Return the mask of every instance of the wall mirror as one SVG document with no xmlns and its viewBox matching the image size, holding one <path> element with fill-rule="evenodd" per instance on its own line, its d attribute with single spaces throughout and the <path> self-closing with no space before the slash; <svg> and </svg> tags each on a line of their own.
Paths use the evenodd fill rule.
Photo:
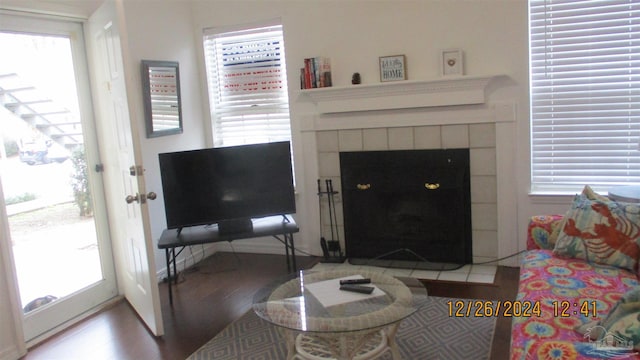
<svg viewBox="0 0 640 360">
<path fill-rule="evenodd" d="M 143 94 L 147 137 L 149 138 L 182 133 L 181 103 L 179 69 L 178 62 L 142 60 L 141 66 L 142 74 Z"/>
</svg>

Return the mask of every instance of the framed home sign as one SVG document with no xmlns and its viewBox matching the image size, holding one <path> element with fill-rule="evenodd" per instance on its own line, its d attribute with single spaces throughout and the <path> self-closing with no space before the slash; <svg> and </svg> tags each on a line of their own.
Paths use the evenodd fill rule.
<svg viewBox="0 0 640 360">
<path fill-rule="evenodd" d="M 403 80 L 407 80 L 406 67 L 406 60 L 405 55 L 395 55 L 393 56 L 385 56 L 379 58 L 380 76 L 380 81 L 383 82 Z"/>
<path fill-rule="evenodd" d="M 441 51 L 440 60 L 440 71 L 442 76 L 458 76 L 463 75 L 463 57 L 462 50 L 458 49 L 446 49 Z"/>
</svg>

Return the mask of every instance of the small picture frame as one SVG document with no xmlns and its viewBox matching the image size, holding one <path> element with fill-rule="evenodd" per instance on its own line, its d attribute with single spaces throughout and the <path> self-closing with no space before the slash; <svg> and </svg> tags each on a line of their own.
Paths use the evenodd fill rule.
<svg viewBox="0 0 640 360">
<path fill-rule="evenodd" d="M 392 56 L 387 56 L 379 57 L 380 79 L 381 82 L 407 80 L 406 63 L 406 59 L 405 55 L 394 55 Z"/>
<path fill-rule="evenodd" d="M 463 54 L 461 49 L 454 48 L 456 49 L 445 49 L 441 51 L 440 60 L 441 76 L 460 76 L 464 74 Z"/>
</svg>

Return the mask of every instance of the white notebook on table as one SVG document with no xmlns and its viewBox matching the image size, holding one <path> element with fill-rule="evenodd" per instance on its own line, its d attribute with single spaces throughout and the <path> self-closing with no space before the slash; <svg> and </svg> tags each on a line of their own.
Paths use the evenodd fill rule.
<svg viewBox="0 0 640 360">
<path fill-rule="evenodd" d="M 362 285 L 375 287 L 371 294 L 366 294 L 342 290 L 340 290 L 340 280 L 349 279 L 362 279 L 363 275 L 353 275 L 350 276 L 322 281 L 310 284 L 304 284 L 305 288 L 325 307 L 329 307 L 342 304 L 369 299 L 386 295 L 383 291 L 373 284 L 362 284 Z"/>
</svg>

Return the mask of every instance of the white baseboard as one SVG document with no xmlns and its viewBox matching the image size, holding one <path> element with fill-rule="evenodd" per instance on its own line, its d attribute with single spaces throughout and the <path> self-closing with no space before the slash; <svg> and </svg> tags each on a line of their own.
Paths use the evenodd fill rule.
<svg viewBox="0 0 640 360">
<path fill-rule="evenodd" d="M 185 249 L 183 256 L 179 257 L 176 261 L 176 268 L 180 271 L 188 267 L 192 267 L 194 263 L 212 255 L 217 251 L 214 244 L 206 244 L 202 245 L 195 245 Z M 162 283 L 168 276 L 167 268 L 166 266 L 157 271 L 156 275 L 158 283 Z"/>
</svg>

